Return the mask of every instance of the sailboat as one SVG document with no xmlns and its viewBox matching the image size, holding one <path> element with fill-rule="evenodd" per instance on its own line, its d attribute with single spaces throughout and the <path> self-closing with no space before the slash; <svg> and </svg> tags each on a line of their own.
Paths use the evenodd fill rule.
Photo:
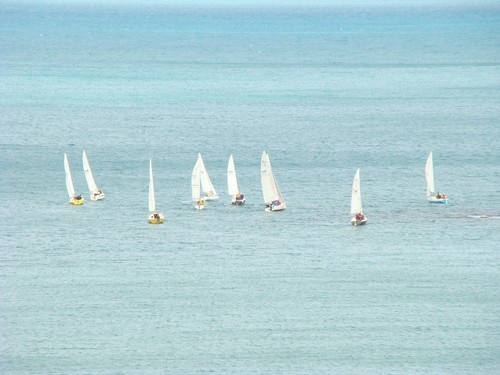
<svg viewBox="0 0 500 375">
<path fill-rule="evenodd" d="M 204 194 L 203 200 L 210 200 L 218 200 L 219 197 L 212 183 L 208 174 L 202 158 L 200 152 L 198 155 L 199 170 L 199 174 L 201 183 L 201 190 Z"/>
<path fill-rule="evenodd" d="M 99 189 L 98 188 L 93 177 L 92 171 L 85 151 L 83 151 L 83 154 L 82 159 L 84 171 L 87 183 L 90 193 L 91 191 L 90 198 L 90 199 L 94 201 L 101 200 L 105 198 L 105 194 Z"/>
<path fill-rule="evenodd" d="M 441 203 L 446 204 L 448 201 L 448 197 L 439 193 L 435 193 L 434 179 L 433 162 L 433 156 L 431 151 L 428 157 L 425 168 L 425 173 L 427 185 L 427 198 L 430 203 Z"/>
<path fill-rule="evenodd" d="M 201 191 L 200 168 L 200 156 L 198 159 L 193 169 L 191 182 L 192 192 L 192 198 L 194 205 L 195 209 L 201 210 L 205 208 L 205 200 L 201 198 Z"/>
<path fill-rule="evenodd" d="M 69 198 L 70 198 L 69 203 L 73 205 L 82 205 L 84 202 L 84 200 L 80 194 L 76 195 L 71 174 L 70 168 L 68 160 L 66 153 L 64 155 L 64 164 L 66 179 L 66 185 Z"/>
<path fill-rule="evenodd" d="M 245 199 L 243 194 L 241 194 L 238 188 L 238 184 L 233 157 L 234 156 L 230 155 L 228 163 L 227 172 L 228 193 L 232 198 L 232 205 L 241 205 L 245 203 Z"/>
<path fill-rule="evenodd" d="M 152 161 L 150 158 L 150 166 L 149 170 L 150 174 L 149 189 L 149 210 L 151 213 L 148 217 L 148 222 L 152 224 L 159 224 L 163 223 L 165 218 L 163 214 L 159 212 L 156 211 L 155 198 L 155 194 L 152 165 Z"/>
<path fill-rule="evenodd" d="M 362 206 L 361 196 L 360 181 L 360 169 L 358 168 L 354 178 L 352 187 L 351 204 L 351 214 L 355 216 L 351 220 L 352 225 L 363 225 L 367 223 L 367 218 L 363 215 Z"/>
<path fill-rule="evenodd" d="M 271 165 L 268 154 L 263 150 L 261 161 L 261 180 L 264 202 L 266 205 L 266 211 L 278 211 L 286 209 L 286 204 L 284 200 L 281 192 L 272 171 Z"/>
</svg>

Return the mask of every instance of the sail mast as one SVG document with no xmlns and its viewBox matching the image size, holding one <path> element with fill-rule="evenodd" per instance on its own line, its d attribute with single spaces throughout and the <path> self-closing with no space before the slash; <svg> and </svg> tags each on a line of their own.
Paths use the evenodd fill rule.
<svg viewBox="0 0 500 375">
<path fill-rule="evenodd" d="M 150 171 L 149 191 L 149 211 L 155 211 L 156 207 L 155 206 L 155 196 L 154 187 L 153 174 L 152 165 L 152 161 L 150 158 L 150 166 L 149 173 Z"/>
<path fill-rule="evenodd" d="M 428 157 L 426 164 L 425 171 L 427 186 L 427 195 L 428 197 L 432 195 L 435 191 L 434 181 L 433 162 L 433 158 L 432 151 L 431 151 Z"/>
<path fill-rule="evenodd" d="M 228 190 L 228 194 L 232 196 L 236 195 L 239 191 L 238 190 L 237 176 L 236 175 L 234 162 L 233 157 L 231 154 L 228 162 L 227 175 Z"/>
<path fill-rule="evenodd" d="M 89 162 L 85 151 L 83 151 L 82 161 L 83 163 L 84 171 L 88 187 L 90 192 L 97 192 L 98 190 L 97 186 L 93 177 L 93 176 Z"/>
<path fill-rule="evenodd" d="M 351 214 L 355 214 L 362 213 L 361 191 L 360 188 L 360 172 L 359 168 L 358 168 L 354 178 L 352 187 L 351 206 Z"/>
<path fill-rule="evenodd" d="M 261 180 L 264 202 L 267 204 L 275 200 L 280 200 L 280 195 L 279 191 L 277 187 L 276 181 L 273 175 L 271 164 L 267 152 L 263 151 L 261 162 Z"/>
<path fill-rule="evenodd" d="M 212 193 L 211 195 L 215 196 L 216 192 L 208 174 L 202 158 L 200 152 L 198 156 L 199 168 L 199 174 L 201 182 L 201 189 L 205 194 Z"/>
<path fill-rule="evenodd" d="M 64 163 L 66 179 L 66 185 L 69 198 L 71 198 L 75 196 L 75 192 L 73 183 L 68 159 L 66 153 L 64 155 Z"/>
<path fill-rule="evenodd" d="M 200 159 L 199 157 L 193 169 L 192 176 L 191 184 L 192 190 L 192 200 L 196 202 L 200 199 L 200 189 L 201 191 L 200 182 Z"/>
</svg>

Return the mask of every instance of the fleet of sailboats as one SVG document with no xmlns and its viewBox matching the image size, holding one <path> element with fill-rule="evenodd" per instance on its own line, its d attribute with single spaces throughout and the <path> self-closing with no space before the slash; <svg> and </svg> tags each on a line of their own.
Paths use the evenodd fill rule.
<svg viewBox="0 0 500 375">
<path fill-rule="evenodd" d="M 266 211 L 280 211 L 286 209 L 286 203 L 273 173 L 269 156 L 266 151 L 262 152 L 260 171 L 263 197 Z M 207 200 L 217 200 L 219 197 L 210 179 L 200 153 L 193 169 L 191 181 L 193 207 L 199 210 L 205 209 Z M 367 218 L 363 213 L 361 196 L 360 171 L 358 167 L 353 181 L 351 199 L 351 215 L 354 215 L 351 220 L 352 225 L 363 225 L 367 223 Z M 231 203 L 237 205 L 245 204 L 245 199 L 239 190 L 233 155 L 229 155 L 227 170 L 227 177 L 228 193 L 231 198 Z M 448 196 L 435 192 L 433 162 L 433 155 L 431 151 L 426 161 L 425 172 L 427 187 L 427 199 L 432 203 L 448 203 Z M 90 198 L 95 201 L 104 199 L 105 195 L 97 186 L 93 176 L 86 152 L 83 150 L 82 159 L 85 176 L 90 193 Z M 152 161 L 150 158 L 149 205 L 150 214 L 147 218 L 149 222 L 155 224 L 163 223 L 165 219 L 164 215 L 156 210 Z M 70 205 L 82 205 L 84 200 L 80 194 L 76 194 L 67 155 L 65 152 L 64 157 L 64 164 L 66 179 L 66 184 Z"/>
<path fill-rule="evenodd" d="M 159 224 L 163 223 L 165 218 L 164 215 L 156 210 L 155 197 L 155 192 L 153 174 L 152 164 L 152 160 L 150 158 L 149 175 L 150 173 L 149 186 L 149 211 L 151 212 L 148 217 L 148 222 L 152 224 Z"/>
<path fill-rule="evenodd" d="M 355 216 L 351 220 L 352 225 L 363 225 L 367 223 L 367 218 L 364 216 L 362 208 L 361 192 L 360 183 L 360 169 L 358 168 L 353 181 L 351 199 L 351 214 Z"/>
<path fill-rule="evenodd" d="M 261 180 L 264 202 L 266 206 L 265 211 L 280 211 L 286 209 L 286 204 L 283 197 L 276 180 L 273 174 L 271 165 L 268 154 L 264 150 L 261 159 Z"/>
<path fill-rule="evenodd" d="M 66 185 L 69 198 L 70 198 L 69 203 L 73 205 L 82 205 L 84 202 L 84 200 L 80 194 L 77 195 L 75 192 L 74 186 L 68 159 L 66 153 L 64 155 L 64 164 L 66 179 Z"/>
<path fill-rule="evenodd" d="M 105 198 L 105 194 L 98 188 L 95 182 L 89 162 L 85 151 L 83 151 L 82 160 L 85 175 L 88 187 L 91 194 L 90 195 L 90 199 L 94 201 L 101 200 Z"/>
<path fill-rule="evenodd" d="M 430 203 L 448 203 L 448 197 L 435 191 L 434 178 L 433 157 L 432 150 L 427 159 L 425 169 L 425 173 L 427 185 L 427 198 Z"/>
<path fill-rule="evenodd" d="M 227 175 L 228 193 L 232 198 L 232 205 L 241 205 L 245 203 L 245 199 L 243 194 L 241 194 L 239 190 L 234 162 L 233 156 L 230 155 L 228 163 L 227 171 Z"/>
</svg>

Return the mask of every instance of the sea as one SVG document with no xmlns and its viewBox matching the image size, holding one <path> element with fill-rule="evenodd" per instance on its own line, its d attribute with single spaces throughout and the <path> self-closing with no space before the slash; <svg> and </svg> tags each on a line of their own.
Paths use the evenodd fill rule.
<svg viewBox="0 0 500 375">
<path fill-rule="evenodd" d="M 500 5 L 472 5 L 432 7 L 269 7 L 133 5 L 55 2 L 51 4 L 1 1 L 0 16 L 0 374 L 359 374 L 500 374 Z M 220 198 L 198 212 L 191 203 L 191 173 L 200 152 Z M 282 212 L 265 212 L 260 179 L 260 157 L 266 150 L 288 208 Z M 369 223 L 361 228 L 350 225 L 351 188 L 356 169 L 360 167 L 363 207 Z M 425 162 L 433 151 L 436 190 L 450 197 L 447 205 L 431 204 L 426 200 Z M 230 154 L 234 157 L 239 186 L 247 201 L 243 207 L 231 206 L 225 174 Z M 153 164 L 157 208 L 167 216 L 164 225 L 148 225 L 149 159 Z M 97 184 L 106 194 L 105 201 L 90 201 L 82 166 L 82 152 L 86 150 Z M 68 204 L 63 158 L 67 153 L 76 190 L 87 199 L 82 207 Z"/>
</svg>

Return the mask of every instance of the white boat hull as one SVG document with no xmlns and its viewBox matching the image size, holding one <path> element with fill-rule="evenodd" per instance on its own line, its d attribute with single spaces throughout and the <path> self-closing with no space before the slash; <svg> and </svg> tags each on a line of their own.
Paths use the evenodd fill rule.
<svg viewBox="0 0 500 375">
<path fill-rule="evenodd" d="M 361 219 L 356 219 L 356 217 L 353 217 L 351 220 L 352 225 L 357 226 L 361 225 L 365 225 L 367 223 L 367 219 L 366 216 Z"/>
<path fill-rule="evenodd" d="M 99 192 L 97 193 L 93 193 L 90 195 L 90 199 L 93 201 L 103 200 L 105 198 L 105 194 L 103 192 Z"/>
<path fill-rule="evenodd" d="M 448 202 L 448 197 L 445 198 L 429 197 L 427 198 L 430 203 L 445 204 L 449 203 Z"/>
<path fill-rule="evenodd" d="M 204 200 L 202 199 L 198 201 L 195 201 L 194 203 L 194 207 L 196 210 L 200 210 L 204 209 L 206 205 Z"/>
<path fill-rule="evenodd" d="M 281 204 L 277 205 L 268 205 L 265 209 L 265 211 L 269 212 L 280 211 L 286 209 L 286 205 L 283 201 Z"/>
<path fill-rule="evenodd" d="M 206 201 L 212 201 L 219 200 L 219 196 L 217 194 L 215 195 L 207 195 L 202 198 Z"/>
<path fill-rule="evenodd" d="M 240 200 L 232 200 L 232 205 L 242 205 L 244 204 L 246 200 L 244 199 Z"/>
</svg>

